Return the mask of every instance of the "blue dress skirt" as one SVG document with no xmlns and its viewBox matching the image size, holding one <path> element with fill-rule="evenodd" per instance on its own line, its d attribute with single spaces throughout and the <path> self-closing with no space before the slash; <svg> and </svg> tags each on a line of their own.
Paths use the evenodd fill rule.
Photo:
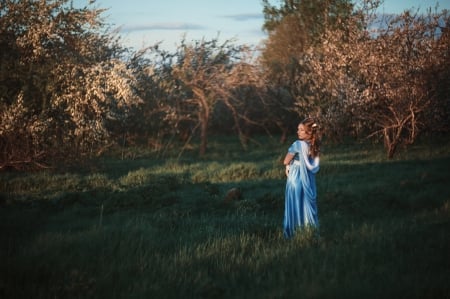
<svg viewBox="0 0 450 299">
<path fill-rule="evenodd" d="M 309 151 L 309 143 L 302 140 L 297 140 L 292 144 L 288 150 L 289 153 L 294 155 L 293 161 L 291 161 L 289 173 L 287 179 L 285 194 L 285 208 L 283 226 L 284 237 L 289 238 L 293 237 L 295 230 L 302 227 L 318 227 L 319 223 L 318 219 L 317 198 L 315 175 L 319 170 L 319 157 L 312 158 L 308 155 Z"/>
</svg>

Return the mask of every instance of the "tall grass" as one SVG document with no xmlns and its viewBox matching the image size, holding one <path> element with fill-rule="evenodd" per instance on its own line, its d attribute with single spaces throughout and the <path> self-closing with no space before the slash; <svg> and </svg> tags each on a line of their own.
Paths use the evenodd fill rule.
<svg viewBox="0 0 450 299">
<path fill-rule="evenodd" d="M 177 154 L 163 159 L 151 155 L 135 160 L 106 159 L 98 161 L 93 171 L 46 172 L 26 174 L 0 173 L 0 297 L 9 298 L 385 298 L 450 298 L 448 282 L 450 275 L 450 201 L 449 176 L 450 156 L 448 140 L 431 148 L 426 144 L 421 144 L 399 154 L 394 160 L 388 161 L 379 147 L 365 144 L 350 144 L 338 146 L 325 146 L 317 181 L 318 185 L 320 230 L 319 235 L 307 230 L 299 232 L 293 240 L 284 240 L 281 230 L 284 204 L 284 176 L 281 164 L 286 148 L 268 140 L 253 144 L 248 152 L 241 152 L 237 141 L 217 139 L 210 144 L 210 154 L 201 160 L 187 152 L 179 158 Z M 237 187 L 241 193 L 240 199 L 225 200 L 227 191 Z"/>
</svg>

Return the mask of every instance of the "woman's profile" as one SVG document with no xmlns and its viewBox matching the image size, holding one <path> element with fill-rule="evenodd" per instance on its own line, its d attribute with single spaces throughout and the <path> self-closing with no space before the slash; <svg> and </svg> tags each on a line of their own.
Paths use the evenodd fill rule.
<svg viewBox="0 0 450 299">
<path fill-rule="evenodd" d="M 286 238 L 290 238 L 294 236 L 295 231 L 300 228 L 307 227 L 317 228 L 319 224 L 318 217 L 316 184 L 315 179 L 315 175 L 319 170 L 319 153 L 318 126 L 313 118 L 307 118 L 299 124 L 297 133 L 298 139 L 289 148 L 283 162 L 286 167 L 286 172 L 287 178 L 285 194 L 285 208 L 283 226 L 283 233 Z"/>
</svg>

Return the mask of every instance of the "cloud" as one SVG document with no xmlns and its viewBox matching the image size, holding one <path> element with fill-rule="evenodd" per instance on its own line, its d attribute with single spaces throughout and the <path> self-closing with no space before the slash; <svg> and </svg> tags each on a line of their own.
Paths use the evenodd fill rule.
<svg viewBox="0 0 450 299">
<path fill-rule="evenodd" d="M 188 23 L 153 23 L 151 24 L 128 25 L 126 25 L 120 28 L 121 31 L 126 32 L 146 31 L 159 30 L 183 30 L 181 31 L 188 30 L 204 30 L 207 28 L 203 26 L 198 24 Z"/>
<path fill-rule="evenodd" d="M 268 36 L 266 32 L 265 32 L 261 29 L 252 29 L 254 30 L 249 30 L 249 35 L 257 37 L 267 38 Z"/>
<path fill-rule="evenodd" d="M 246 14 L 243 14 L 227 15 L 221 17 L 232 19 L 236 21 L 246 21 L 250 20 L 261 19 L 263 18 L 263 14 L 259 13 L 250 13 Z"/>
</svg>

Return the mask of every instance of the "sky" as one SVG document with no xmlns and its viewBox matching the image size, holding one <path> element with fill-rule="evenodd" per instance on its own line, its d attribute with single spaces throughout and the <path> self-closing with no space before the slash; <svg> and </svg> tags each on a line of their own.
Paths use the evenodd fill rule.
<svg viewBox="0 0 450 299">
<path fill-rule="evenodd" d="M 184 37 L 187 42 L 204 39 L 209 40 L 217 37 L 220 41 L 231 40 L 236 44 L 246 44 L 250 46 L 258 46 L 266 38 L 266 34 L 261 30 L 264 22 L 261 0 L 96 0 L 93 6 L 108 9 L 102 15 L 107 23 L 118 29 L 125 47 L 131 47 L 136 50 L 159 43 L 160 48 L 170 51 L 174 50 Z M 446 9 L 450 10 L 450 0 L 385 0 L 380 9 L 380 13 L 400 13 L 409 8 L 424 10 L 428 8 L 434 8 L 439 2 L 439 10 Z M 74 6 L 83 7 L 93 0 L 73 0 Z M 277 0 L 271 3 L 279 3 Z"/>
</svg>

